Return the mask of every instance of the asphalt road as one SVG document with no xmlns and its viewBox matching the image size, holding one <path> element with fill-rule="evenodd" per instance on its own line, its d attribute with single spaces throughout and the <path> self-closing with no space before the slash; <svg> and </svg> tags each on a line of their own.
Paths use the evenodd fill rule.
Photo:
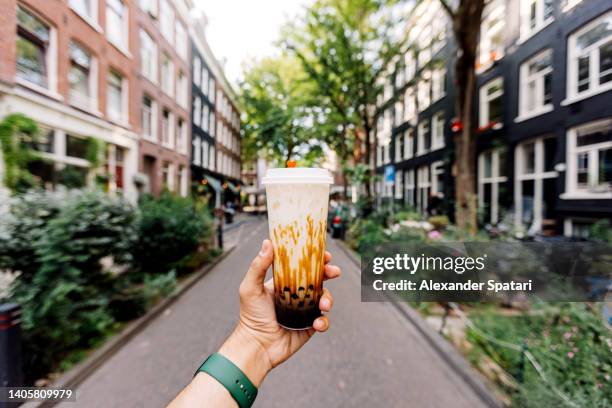
<svg viewBox="0 0 612 408">
<path fill-rule="evenodd" d="M 263 383 L 254 407 L 444 407 L 480 407 L 485 405 L 478 397 L 447 365 L 415 329 L 387 303 L 360 303 L 359 271 L 331 239 L 327 246 L 334 256 L 333 262 L 343 269 L 343 278 L 327 284 L 334 296 L 335 304 L 331 317 L 331 329 L 325 334 L 318 334 L 294 357 L 273 371 Z M 190 379 L 201 362 L 216 350 L 235 325 L 238 312 L 237 287 L 253 256 L 258 252 L 262 239 L 267 236 L 267 222 L 252 220 L 229 232 L 227 242 L 239 245 L 236 249 L 142 332 L 135 337 L 105 363 L 77 389 L 77 403 L 64 403 L 61 407 L 161 407 L 168 403 Z"/>
</svg>

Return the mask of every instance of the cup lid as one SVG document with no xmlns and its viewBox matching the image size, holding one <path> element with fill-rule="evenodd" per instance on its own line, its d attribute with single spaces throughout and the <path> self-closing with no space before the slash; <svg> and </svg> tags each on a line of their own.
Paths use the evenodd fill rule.
<svg viewBox="0 0 612 408">
<path fill-rule="evenodd" d="M 328 170 L 321 168 L 306 168 L 295 167 L 291 168 L 272 168 L 268 169 L 265 176 L 262 181 L 262 185 L 279 184 L 333 184 L 333 178 Z"/>
</svg>

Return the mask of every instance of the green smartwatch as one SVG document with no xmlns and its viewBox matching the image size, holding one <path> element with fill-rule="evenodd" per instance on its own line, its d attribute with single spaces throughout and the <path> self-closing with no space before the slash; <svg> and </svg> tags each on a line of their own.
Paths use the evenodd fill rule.
<svg viewBox="0 0 612 408">
<path fill-rule="evenodd" d="M 218 353 L 214 353 L 208 357 L 196 372 L 196 374 L 200 372 L 205 372 L 214 378 L 226 388 L 237 403 L 240 408 L 250 408 L 256 398 L 258 390 L 248 378 L 238 367 L 225 357 Z"/>
</svg>

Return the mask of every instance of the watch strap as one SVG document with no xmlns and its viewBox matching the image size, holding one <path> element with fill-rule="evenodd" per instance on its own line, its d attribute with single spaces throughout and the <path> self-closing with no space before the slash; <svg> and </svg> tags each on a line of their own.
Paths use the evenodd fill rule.
<svg viewBox="0 0 612 408">
<path fill-rule="evenodd" d="M 258 390 L 243 372 L 233 363 L 230 360 L 218 353 L 214 353 L 208 357 L 195 373 L 205 372 L 215 379 L 225 387 L 237 403 L 240 408 L 249 408 L 253 403 L 257 395 Z"/>
</svg>

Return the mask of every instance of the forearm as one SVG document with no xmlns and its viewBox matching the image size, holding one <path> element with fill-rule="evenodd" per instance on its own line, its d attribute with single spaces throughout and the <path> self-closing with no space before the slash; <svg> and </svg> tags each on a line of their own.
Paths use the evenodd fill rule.
<svg viewBox="0 0 612 408">
<path fill-rule="evenodd" d="M 237 327 L 219 350 L 219 353 L 236 365 L 251 381 L 258 388 L 271 368 L 266 353 L 257 342 L 248 336 L 241 328 Z M 206 373 L 200 372 L 194 377 L 190 383 L 175 399 L 168 407 L 173 408 L 211 406 L 225 408 L 235 408 L 237 404 L 229 392 L 217 380 Z"/>
</svg>

